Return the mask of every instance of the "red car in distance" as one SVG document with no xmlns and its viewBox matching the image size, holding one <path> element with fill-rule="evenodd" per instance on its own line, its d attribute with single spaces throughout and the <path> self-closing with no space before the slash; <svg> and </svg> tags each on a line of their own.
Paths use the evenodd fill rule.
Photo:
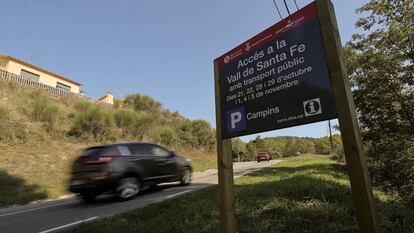
<svg viewBox="0 0 414 233">
<path fill-rule="evenodd" d="M 267 161 L 269 162 L 271 158 L 270 154 L 266 152 L 259 152 L 257 155 L 257 162 L 264 161 L 268 160 Z"/>
</svg>

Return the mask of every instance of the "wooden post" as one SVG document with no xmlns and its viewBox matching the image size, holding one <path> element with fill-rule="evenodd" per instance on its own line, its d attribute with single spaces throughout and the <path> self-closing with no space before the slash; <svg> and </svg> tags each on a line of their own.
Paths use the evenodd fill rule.
<svg viewBox="0 0 414 233">
<path fill-rule="evenodd" d="M 337 26 L 333 5 L 329 0 L 316 0 L 318 14 L 325 52 L 330 75 L 332 88 L 336 106 L 344 149 L 350 180 L 352 191 L 353 203 L 356 210 L 356 215 L 361 233 L 380 233 L 370 180 L 363 151 L 361 138 L 349 81 L 342 53 L 342 47 Z"/>
<path fill-rule="evenodd" d="M 216 127 L 217 149 L 218 174 L 219 192 L 219 210 L 220 232 L 223 233 L 236 233 L 235 201 L 234 190 L 233 170 L 232 151 L 231 139 L 227 139 L 223 140 L 221 134 L 222 129 L 221 120 L 220 90 L 219 80 L 218 65 L 217 61 L 214 62 L 215 82 L 215 92 L 216 114 Z"/>
</svg>

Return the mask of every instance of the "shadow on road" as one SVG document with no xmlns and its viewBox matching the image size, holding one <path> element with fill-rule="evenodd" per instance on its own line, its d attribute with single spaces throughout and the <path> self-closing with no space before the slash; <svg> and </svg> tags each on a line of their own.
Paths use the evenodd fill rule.
<svg viewBox="0 0 414 233">
<path fill-rule="evenodd" d="M 99 195 L 93 202 L 86 202 L 76 203 L 72 205 L 85 206 L 104 205 L 108 204 L 123 203 L 127 203 L 142 198 L 149 197 L 153 195 L 163 196 L 168 196 L 167 194 L 163 194 L 163 191 L 171 190 L 173 189 L 185 191 L 191 189 L 197 189 L 200 187 L 206 187 L 212 184 L 196 183 L 192 184 L 188 186 L 182 186 L 177 182 L 170 183 L 163 183 L 156 186 L 148 187 L 144 187 L 144 189 L 140 191 L 138 195 L 131 200 L 123 201 L 119 201 L 113 193 Z"/>
<path fill-rule="evenodd" d="M 0 207 L 5 207 L 14 204 L 25 204 L 30 202 L 47 198 L 47 193 L 41 190 L 39 186 L 34 184 L 27 184 L 25 180 L 21 178 L 10 175 L 7 172 L 0 170 Z"/>
</svg>

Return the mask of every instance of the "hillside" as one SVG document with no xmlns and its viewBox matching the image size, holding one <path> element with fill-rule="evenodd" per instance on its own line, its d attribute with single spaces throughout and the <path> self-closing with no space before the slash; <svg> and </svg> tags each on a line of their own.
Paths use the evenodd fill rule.
<svg viewBox="0 0 414 233">
<path fill-rule="evenodd" d="M 111 109 L 85 102 L 81 102 L 66 98 L 58 98 L 47 96 L 39 90 L 23 88 L 16 84 L 0 80 L 0 157 L 2 161 L 0 165 L 0 206 L 25 203 L 41 199 L 54 198 L 67 194 L 66 187 L 72 162 L 85 147 L 94 145 L 119 141 L 149 141 L 161 144 L 190 158 L 196 171 L 212 168 L 216 166 L 214 130 L 205 120 L 188 120 L 177 112 L 172 112 L 162 107 L 161 103 L 148 96 L 136 94 L 129 95 L 123 100 L 116 101 L 116 106 Z"/>
</svg>

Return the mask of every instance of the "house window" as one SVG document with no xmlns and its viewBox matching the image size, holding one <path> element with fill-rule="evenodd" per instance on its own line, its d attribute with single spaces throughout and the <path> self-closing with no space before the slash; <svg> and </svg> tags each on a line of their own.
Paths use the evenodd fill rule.
<svg viewBox="0 0 414 233">
<path fill-rule="evenodd" d="M 57 81 L 56 88 L 68 91 L 72 90 L 71 89 L 71 87 L 62 83 L 58 82 Z"/>
<path fill-rule="evenodd" d="M 26 79 L 30 80 L 31 81 L 39 82 L 39 78 L 40 76 L 36 74 L 22 69 L 20 75 L 21 76 Z"/>
</svg>

